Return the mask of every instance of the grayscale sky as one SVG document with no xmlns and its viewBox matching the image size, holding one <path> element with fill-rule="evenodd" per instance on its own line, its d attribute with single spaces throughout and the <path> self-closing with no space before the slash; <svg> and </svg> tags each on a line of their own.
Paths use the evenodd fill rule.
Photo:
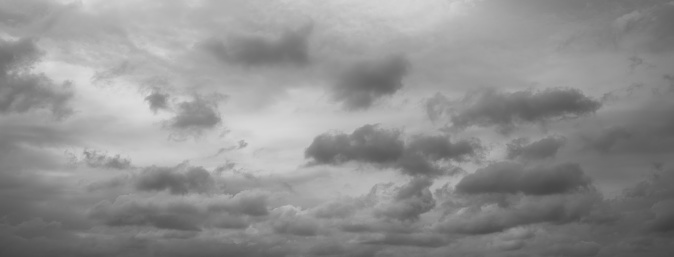
<svg viewBox="0 0 674 257">
<path fill-rule="evenodd" d="M 377 256 L 496 256 L 511 257 L 670 256 L 674 249 L 674 29 L 674 3 L 670 0 L 277 0 L 0 0 L 0 256 L 138 256 Z"/>
</svg>

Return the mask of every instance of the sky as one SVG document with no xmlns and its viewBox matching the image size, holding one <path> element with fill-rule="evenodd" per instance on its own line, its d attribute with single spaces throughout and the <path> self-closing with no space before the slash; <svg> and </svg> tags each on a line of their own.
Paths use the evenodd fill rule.
<svg viewBox="0 0 674 257">
<path fill-rule="evenodd" d="M 290 256 L 420 256 L 513 257 L 670 256 L 674 249 L 674 117 L 674 3 L 670 0 L 245 0 L 0 0 L 0 256 L 126 256 Z"/>
</svg>

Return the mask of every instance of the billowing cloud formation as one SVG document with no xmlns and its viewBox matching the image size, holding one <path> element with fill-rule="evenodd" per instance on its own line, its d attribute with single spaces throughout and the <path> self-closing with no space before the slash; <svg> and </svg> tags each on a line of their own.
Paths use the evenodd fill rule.
<svg viewBox="0 0 674 257">
<path fill-rule="evenodd" d="M 108 156 L 103 153 L 98 152 L 93 150 L 83 150 L 83 157 L 84 157 L 83 161 L 87 166 L 95 168 L 122 169 L 127 169 L 132 167 L 130 160 L 121 157 L 119 154 L 114 156 Z"/>
<path fill-rule="evenodd" d="M 392 95 L 403 87 L 402 79 L 407 74 L 409 67 L 408 61 L 403 56 L 392 56 L 380 60 L 358 63 L 341 74 L 337 82 L 333 87 L 332 92 L 334 100 L 342 103 L 345 110 L 360 110 L 367 109 L 371 106 L 379 99 L 383 97 Z"/>
<path fill-rule="evenodd" d="M 159 92 L 160 91 L 153 91 L 151 94 L 146 97 L 145 96 L 145 101 L 147 101 L 151 110 L 156 113 L 159 110 L 164 110 L 169 108 L 169 101 L 168 103 L 169 96 L 168 94 Z"/>
<path fill-rule="evenodd" d="M 565 138 L 550 136 L 531 143 L 525 138 L 516 139 L 507 144 L 507 159 L 538 160 L 554 157 L 565 142 Z"/>
<path fill-rule="evenodd" d="M 30 39 L 24 39 L 16 41 L 7 41 L 0 39 L 0 113 L 23 113 L 31 110 L 40 109 L 49 109 L 58 119 L 73 113 L 68 103 L 73 96 L 69 82 L 57 86 L 53 81 L 42 74 L 38 74 L 30 73 L 29 69 L 37 61 L 41 54 L 34 42 Z"/>
<path fill-rule="evenodd" d="M 397 192 L 391 202 L 375 209 L 375 215 L 387 218 L 401 220 L 417 220 L 419 215 L 427 212 L 434 208 L 436 203 L 429 189 L 432 184 L 432 180 L 425 178 L 414 178 L 406 185 L 397 189 Z"/>
<path fill-rule="evenodd" d="M 467 234 L 486 234 L 504 231 L 506 229 L 524 225 L 540 223 L 548 223 L 561 224 L 580 221 L 591 214 L 593 207 L 599 200 L 596 195 L 580 194 L 571 194 L 569 195 L 533 196 L 526 196 L 515 204 L 505 208 L 493 206 L 489 206 L 481 211 L 474 211 L 468 210 L 460 214 L 452 216 L 446 220 L 439 223 L 436 228 L 439 231 L 450 233 Z"/>
<path fill-rule="evenodd" d="M 166 190 L 173 194 L 186 194 L 190 192 L 205 193 L 213 190 L 215 185 L 214 181 L 209 172 L 200 167 L 190 167 L 186 165 L 180 165 L 175 167 L 148 167 L 140 174 L 135 183 L 135 188 L 142 191 L 161 191 Z"/>
<path fill-rule="evenodd" d="M 390 166 L 400 168 L 403 173 L 410 175 L 439 175 L 447 172 L 434 165 L 435 161 L 465 161 L 479 156 L 482 150 L 480 143 L 476 139 L 453 142 L 446 136 L 421 136 L 413 137 L 408 143 L 404 142 L 399 131 L 380 128 L 376 125 L 366 125 L 353 131 L 350 135 L 342 133 L 328 134 L 322 134 L 316 137 L 312 143 L 305 151 L 305 158 L 311 158 L 317 164 L 327 164 L 336 165 L 352 161 L 366 163 Z"/>
<path fill-rule="evenodd" d="M 180 138 L 189 135 L 199 135 L 204 131 L 215 127 L 223 121 L 217 108 L 219 99 L 207 99 L 196 95 L 193 100 L 183 102 L 177 105 L 176 116 L 166 122 L 165 126 L 177 133 L 173 136 Z"/>
<path fill-rule="evenodd" d="M 601 103 L 585 95 L 579 89 L 563 88 L 551 88 L 538 91 L 501 92 L 494 89 L 485 89 L 469 94 L 459 102 L 446 108 L 452 108 L 451 121 L 454 127 L 463 128 L 472 126 L 491 127 L 496 127 L 504 131 L 508 131 L 518 124 L 538 123 L 558 119 L 576 117 L 587 114 L 593 113 L 601 107 Z"/>
<path fill-rule="evenodd" d="M 248 36 L 236 38 L 227 43 L 216 39 L 209 40 L 202 43 L 202 47 L 215 56 L 225 62 L 231 62 L 249 66 L 258 66 L 283 64 L 304 65 L 310 61 L 309 46 L 309 38 L 313 29 L 313 24 L 308 24 L 297 29 L 284 31 L 280 37 L 274 40 L 257 36 Z"/>
<path fill-rule="evenodd" d="M 563 193 L 589 186 L 590 182 L 579 165 L 570 163 L 556 165 L 548 167 L 544 166 L 527 167 L 517 163 L 504 162 L 490 165 L 464 177 L 456 186 L 457 192 L 470 194 L 489 193 L 521 193 L 533 195 L 543 195 Z"/>
</svg>

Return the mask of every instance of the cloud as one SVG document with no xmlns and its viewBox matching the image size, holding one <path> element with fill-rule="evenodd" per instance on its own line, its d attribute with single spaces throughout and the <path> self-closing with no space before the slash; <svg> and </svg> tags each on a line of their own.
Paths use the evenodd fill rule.
<svg viewBox="0 0 674 257">
<path fill-rule="evenodd" d="M 186 194 L 191 192 L 200 193 L 212 192 L 215 188 L 215 182 L 210 173 L 202 167 L 190 167 L 185 164 L 174 167 L 158 167 L 154 166 L 145 168 L 135 180 L 134 185 L 137 190 L 144 191 L 161 191 L 166 190 L 172 194 Z"/>
<path fill-rule="evenodd" d="M 538 160 L 552 158 L 556 155 L 560 148 L 565 144 L 565 137 L 558 137 L 550 136 L 534 142 L 529 143 L 527 139 L 521 138 L 514 140 L 507 144 L 507 152 L 506 157 L 511 160 L 513 159 L 530 160 Z"/>
<path fill-rule="evenodd" d="M 215 228 L 242 229 L 247 227 L 250 221 L 246 217 L 260 217 L 268 214 L 266 204 L 266 195 L 260 192 L 246 191 L 233 196 L 221 194 L 205 196 L 201 195 L 173 195 L 162 193 L 151 195 L 144 195 L 130 194 L 118 196 L 113 202 L 105 200 L 98 203 L 89 210 L 89 217 L 110 227 L 129 226 L 152 227 L 163 229 L 190 231 L 199 231 L 205 228 Z"/>
<path fill-rule="evenodd" d="M 434 162 L 441 161 L 450 161 L 461 162 L 473 159 L 479 158 L 483 150 L 478 139 L 461 140 L 452 143 L 448 136 L 417 136 L 412 138 L 406 143 L 402 138 L 401 131 L 380 128 L 376 125 L 364 125 L 350 134 L 338 133 L 326 133 L 315 137 L 312 143 L 305 151 L 305 157 L 312 159 L 314 164 L 324 164 L 337 165 L 352 161 L 393 167 L 398 168 L 404 173 L 412 176 L 421 175 L 439 175 L 449 172 L 437 166 Z"/>
<path fill-rule="evenodd" d="M 303 214 L 300 210 L 292 206 L 282 206 L 275 209 L 271 212 L 272 218 L 272 225 L 273 231 L 280 234 L 284 234 L 300 236 L 314 236 L 318 234 L 319 229 L 319 225 L 317 222 Z"/>
<path fill-rule="evenodd" d="M 30 73 L 29 68 L 37 62 L 41 54 L 34 42 L 30 39 L 23 39 L 16 41 L 7 41 L 0 39 L 0 113 L 24 113 L 32 110 L 41 109 L 48 109 L 57 118 L 62 118 L 72 113 L 69 103 L 74 94 L 70 88 L 70 82 L 66 82 L 61 85 L 57 85 L 50 79 L 42 74 Z"/>
<path fill-rule="evenodd" d="M 219 100 L 221 100 L 221 96 L 216 99 L 207 99 L 196 95 L 193 100 L 183 102 L 177 105 L 176 115 L 172 119 L 165 121 L 165 126 L 178 134 L 171 135 L 178 140 L 189 135 L 200 135 L 205 130 L 211 129 L 219 125 L 222 121 L 220 114 L 217 109 Z"/>
<path fill-rule="evenodd" d="M 596 256 L 599 252 L 603 246 L 593 242 L 577 242 L 575 243 L 570 243 L 556 244 L 550 247 L 550 249 L 546 251 L 546 256 L 557 256 L 580 257 L 589 257 Z"/>
<path fill-rule="evenodd" d="M 123 158 L 119 155 L 112 156 L 108 156 L 103 153 L 98 152 L 93 150 L 84 150 L 83 152 L 84 158 L 83 162 L 88 166 L 94 168 L 120 169 L 128 169 L 132 167 L 130 160 Z"/>
<path fill-rule="evenodd" d="M 562 224 L 581 221 L 586 217 L 590 216 L 592 209 L 600 199 L 595 194 L 580 194 L 539 196 L 526 196 L 521 198 L 516 204 L 503 208 L 494 206 L 484 207 L 479 210 L 469 210 L 450 216 L 444 221 L 439 222 L 435 227 L 438 231 L 447 233 L 468 234 L 488 234 L 503 231 L 507 229 L 519 226 L 532 224 L 543 223 Z"/>
<path fill-rule="evenodd" d="M 374 236 L 369 236 L 358 239 L 359 244 L 385 245 L 396 246 L 404 246 L 427 247 L 434 248 L 443 246 L 448 244 L 450 242 L 446 237 L 439 235 L 427 233 L 420 233 L 416 234 L 378 234 Z"/>
<path fill-rule="evenodd" d="M 231 62 L 247 66 L 260 66 L 285 64 L 300 65 L 305 65 L 310 62 L 309 45 L 309 37 L 313 30 L 313 24 L 311 23 L 296 29 L 285 30 L 278 39 L 270 39 L 258 36 L 247 36 L 235 38 L 229 42 L 224 42 L 217 39 L 211 39 L 201 43 L 201 47 L 224 62 Z"/>
<path fill-rule="evenodd" d="M 169 95 L 165 93 L 162 93 L 158 91 L 153 91 L 151 94 L 146 97 L 145 96 L 145 101 L 147 101 L 151 110 L 156 113 L 159 110 L 167 110 L 169 107 Z"/>
<path fill-rule="evenodd" d="M 495 89 L 484 89 L 468 94 L 461 100 L 445 108 L 452 108 L 451 121 L 455 128 L 465 128 L 473 126 L 486 127 L 496 127 L 503 132 L 509 132 L 514 126 L 534 123 L 538 123 L 565 118 L 574 118 L 596 112 L 601 106 L 600 102 L 585 95 L 578 89 L 566 88 L 551 88 L 537 91 L 530 90 L 509 93 L 499 91 Z"/>
<path fill-rule="evenodd" d="M 456 186 L 455 190 L 460 193 L 472 194 L 491 193 L 522 193 L 532 195 L 545 195 L 563 193 L 590 186 L 591 182 L 579 165 L 571 163 L 560 164 L 547 167 L 542 165 L 531 167 L 527 167 L 518 163 L 506 162 L 501 162 L 490 165 L 464 177 Z"/>
<path fill-rule="evenodd" d="M 392 95 L 403 87 L 402 79 L 407 74 L 409 63 L 403 56 L 392 56 L 387 58 L 375 61 L 358 63 L 340 75 L 337 82 L 332 89 L 333 99 L 338 102 L 341 102 L 344 109 L 352 111 L 368 109 L 378 100 L 386 96 Z"/>
<path fill-rule="evenodd" d="M 395 195 L 391 201 L 375 208 L 375 216 L 384 217 L 390 219 L 395 219 L 403 221 L 408 220 L 414 221 L 419 219 L 419 215 L 427 212 L 435 208 L 436 202 L 429 189 L 432 184 L 432 180 L 425 178 L 414 178 L 407 184 L 397 189 Z"/>
<path fill-rule="evenodd" d="M 597 151 L 602 153 L 606 153 L 612 150 L 620 141 L 628 139 L 632 137 L 632 133 L 626 129 L 621 127 L 614 127 L 607 129 L 603 130 L 599 135 L 593 138 L 586 138 L 586 147 Z"/>
</svg>

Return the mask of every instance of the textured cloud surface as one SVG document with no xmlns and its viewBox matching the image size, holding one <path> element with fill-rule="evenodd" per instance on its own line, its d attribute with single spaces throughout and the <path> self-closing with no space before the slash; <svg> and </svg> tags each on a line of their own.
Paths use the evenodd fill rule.
<svg viewBox="0 0 674 257">
<path fill-rule="evenodd" d="M 296 1 L 146 0 L 140 1 L 0 0 L 0 256 L 129 257 L 163 256 L 340 257 L 464 256 L 469 257 L 670 257 L 674 251 L 674 7 L 672 0 L 348 0 Z"/>
</svg>

